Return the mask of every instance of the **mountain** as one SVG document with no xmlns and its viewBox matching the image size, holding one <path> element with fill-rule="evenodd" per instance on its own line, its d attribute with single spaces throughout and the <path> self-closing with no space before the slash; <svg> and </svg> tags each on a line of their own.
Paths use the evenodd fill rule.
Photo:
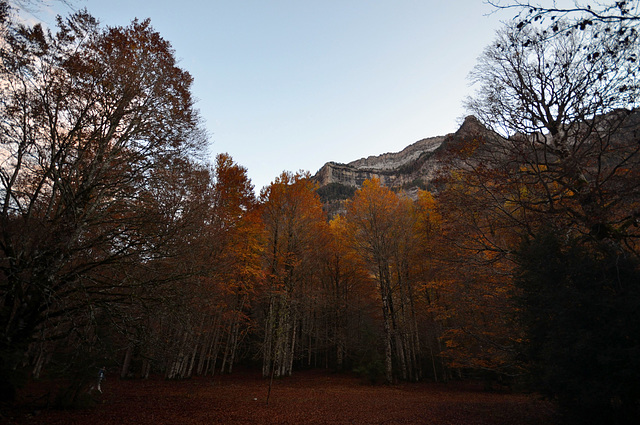
<svg viewBox="0 0 640 425">
<path fill-rule="evenodd" d="M 403 191 L 411 197 L 420 189 L 437 190 L 434 180 L 445 163 L 456 157 L 464 156 L 473 151 L 477 161 L 483 162 L 483 157 L 496 157 L 499 153 L 492 151 L 490 140 L 499 141 L 502 137 L 487 128 L 474 116 L 468 116 L 456 132 L 443 136 L 427 138 L 414 143 L 399 152 L 364 158 L 345 164 L 333 162 L 326 163 L 313 177 L 319 186 L 318 193 L 324 203 L 329 204 L 335 201 L 338 208 L 342 200 L 350 198 L 366 179 L 378 178 L 382 184 L 396 191 Z M 613 151 L 634 152 L 640 132 L 640 108 L 630 110 L 616 109 L 570 129 L 577 134 L 592 134 L 594 143 L 606 142 L 610 152 L 601 158 L 601 167 L 613 161 L 613 166 L 622 160 Z M 525 137 L 517 134 L 511 138 Z M 553 156 L 553 149 L 546 154 Z M 476 143 L 484 139 L 482 146 Z M 330 210 L 337 208 L 329 205 Z M 595 152 L 600 152 L 596 146 Z"/>
<path fill-rule="evenodd" d="M 477 134 L 496 134 L 485 128 L 474 116 L 468 116 L 456 133 L 423 139 L 414 143 L 397 153 L 390 153 L 359 159 L 346 164 L 331 162 L 326 163 L 315 175 L 312 179 L 319 184 L 318 192 L 324 202 L 347 199 L 368 179 L 378 178 L 382 184 L 395 190 L 404 190 L 410 195 L 418 189 L 429 188 L 438 171 L 441 167 L 444 156 L 453 149 L 459 149 L 461 144 L 465 144 Z"/>
</svg>

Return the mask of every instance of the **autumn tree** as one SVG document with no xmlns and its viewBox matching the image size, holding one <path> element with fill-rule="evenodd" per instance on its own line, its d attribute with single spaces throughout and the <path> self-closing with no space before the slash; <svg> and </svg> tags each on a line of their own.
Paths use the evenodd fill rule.
<svg viewBox="0 0 640 425">
<path fill-rule="evenodd" d="M 623 370 L 635 375 L 636 369 L 623 352 L 593 359 L 598 368 L 608 368 L 610 373 L 596 377 L 586 369 L 572 368 L 571 353 L 551 345 L 564 344 L 598 347 L 619 343 L 615 335 L 621 334 L 637 345 L 637 323 L 633 320 L 621 325 L 614 310 L 601 306 L 618 304 L 624 296 L 635 297 L 635 284 L 622 276 L 637 272 L 638 240 L 640 148 L 636 140 L 639 123 L 637 65 L 638 33 L 633 25 L 625 25 L 622 19 L 610 25 L 604 20 L 572 26 L 554 20 L 545 28 L 521 23 L 508 25 L 486 50 L 472 76 L 479 86 L 477 95 L 468 102 L 469 108 L 488 126 L 502 134 L 476 139 L 470 155 L 460 157 L 458 176 L 475 192 L 466 217 L 475 224 L 486 251 L 499 252 L 515 261 L 516 271 L 527 278 L 517 280 L 516 295 L 523 290 L 525 295 L 518 306 L 526 325 L 530 366 L 539 371 L 532 378 L 558 400 L 572 400 L 562 404 L 568 414 L 576 413 L 601 397 L 597 404 L 610 406 L 608 412 L 638 401 L 620 401 L 608 391 L 580 395 L 571 389 L 576 386 L 615 385 L 610 378 Z M 543 236 L 550 231 L 557 235 L 553 252 L 559 257 L 597 273 L 599 277 L 587 280 L 576 268 L 557 267 L 557 261 L 532 261 L 543 248 L 529 249 L 521 246 L 552 244 Z M 572 314 L 572 319 L 558 321 L 547 309 L 556 309 L 571 292 L 580 305 Z M 601 322 L 612 328 L 609 335 L 582 315 L 597 311 L 601 313 Z M 616 288 L 610 286 L 613 264 L 626 264 Z M 625 8 L 635 2 L 618 2 L 606 11 L 629 13 Z M 579 289 L 575 279 L 583 280 L 586 287 Z M 536 350 L 533 344 L 545 346 L 545 353 Z M 583 289 L 592 295 L 585 297 L 577 294 Z"/>
<path fill-rule="evenodd" d="M 320 272 L 323 290 L 319 293 L 321 302 L 318 311 L 319 320 L 317 326 L 320 335 L 324 335 L 318 344 L 323 350 L 317 354 L 324 354 L 325 361 L 318 364 L 338 370 L 356 369 L 373 380 L 378 378 L 380 362 L 376 343 L 378 336 L 376 319 L 379 309 L 376 301 L 377 295 L 369 273 L 368 268 L 357 251 L 353 249 L 349 236 L 347 218 L 337 215 L 329 223 L 326 244 L 322 249 L 322 268 Z"/>
<path fill-rule="evenodd" d="M 448 379 L 448 367 L 445 362 L 443 345 L 442 343 L 447 324 L 446 309 L 450 306 L 443 302 L 444 296 L 442 289 L 447 280 L 443 278 L 448 271 L 443 266 L 447 245 L 442 233 L 443 227 L 443 219 L 438 203 L 433 195 L 426 191 L 420 191 L 411 209 L 412 219 L 416 245 L 411 256 L 412 266 L 418 292 L 416 313 L 419 317 L 419 325 L 425 352 L 422 356 L 429 362 L 425 366 L 425 376 L 431 375 L 435 382 Z"/>
<path fill-rule="evenodd" d="M 366 181 L 361 190 L 357 191 L 348 207 L 348 215 L 352 230 L 355 248 L 364 257 L 371 268 L 371 272 L 375 275 L 382 305 L 383 321 L 384 326 L 385 378 L 387 382 L 393 382 L 393 340 L 395 333 L 392 322 L 393 306 L 391 274 L 391 240 L 394 224 L 393 219 L 399 207 L 399 202 L 396 196 L 387 188 L 383 188 L 377 180 Z"/>
<path fill-rule="evenodd" d="M 635 238 L 633 229 L 638 215 L 637 201 L 639 192 L 637 175 L 639 150 L 634 133 L 637 122 L 637 113 L 630 109 L 636 107 L 640 87 L 637 83 L 635 66 L 627 60 L 637 50 L 638 40 L 634 32 L 610 35 L 596 33 L 589 30 L 568 33 L 560 38 L 546 36 L 543 30 L 533 28 L 515 29 L 511 26 L 500 32 L 497 39 L 483 54 L 472 76 L 479 86 L 477 95 L 469 100 L 468 107 L 484 123 L 494 130 L 501 130 L 504 137 L 491 139 L 477 161 L 494 169 L 500 167 L 511 176 L 514 187 L 519 184 L 527 188 L 499 197 L 514 208 L 518 207 L 532 213 L 544 213 L 576 223 L 575 230 L 601 239 L 608 238 L 628 241 Z"/>
<path fill-rule="evenodd" d="M 316 274 L 320 267 L 320 257 L 317 249 L 325 244 L 321 241 L 326 233 L 326 221 L 319 198 L 308 174 L 285 172 L 261 192 L 262 217 L 265 228 L 264 258 L 266 271 L 266 281 L 262 369 L 264 376 L 286 376 L 292 373 L 298 342 L 302 340 L 303 326 L 309 319 L 307 315 L 312 314 L 311 296 L 320 284 Z"/>
<path fill-rule="evenodd" d="M 238 347 L 250 328 L 254 326 L 249 317 L 249 311 L 255 301 L 257 284 L 262 280 L 261 246 L 262 240 L 262 224 L 260 220 L 252 185 L 248 177 L 246 168 L 236 164 L 228 154 L 219 154 L 216 158 L 210 202 L 210 209 L 205 219 L 202 249 L 197 254 L 202 268 L 198 273 L 198 282 L 191 309 L 199 312 L 198 339 L 195 343 L 194 354 L 198 349 L 196 373 L 201 375 L 215 372 L 216 368 L 223 373 L 232 371 Z"/>
<path fill-rule="evenodd" d="M 415 380 L 421 377 L 420 341 L 416 319 L 415 304 L 415 283 L 411 261 L 411 254 L 415 249 L 415 237 L 411 211 L 411 201 L 400 198 L 389 189 L 381 186 L 379 180 L 366 180 L 350 201 L 347 208 L 347 221 L 354 248 L 368 266 L 371 274 L 375 279 L 381 304 L 384 332 L 384 366 L 386 382 L 394 381 L 394 369 L 398 371 L 398 377 L 402 379 Z"/>
<path fill-rule="evenodd" d="M 182 267 L 188 267 L 188 280 L 170 288 L 174 301 L 160 307 L 165 313 L 159 317 L 153 317 L 153 328 L 159 339 L 167 342 L 157 347 L 146 347 L 156 351 L 146 356 L 162 360 L 157 369 L 170 379 L 212 374 L 216 372 L 228 373 L 232 371 L 238 348 L 249 329 L 253 327 L 249 313 L 255 298 L 256 285 L 262 278 L 261 249 L 262 226 L 259 219 L 253 189 L 245 168 L 235 163 L 228 154 L 219 154 L 210 173 L 210 179 L 205 186 L 202 197 L 204 206 L 193 220 L 196 225 L 196 232 L 192 238 L 182 238 L 187 245 L 188 258 L 180 257 Z"/>
<path fill-rule="evenodd" d="M 513 267 L 507 248 L 511 241 L 518 241 L 518 233 L 513 233 L 514 225 L 509 220 L 501 219 L 500 208 L 495 207 L 494 199 L 484 195 L 483 187 L 475 180 L 475 173 L 461 173 L 458 168 L 461 160 L 473 150 L 474 142 L 465 140 L 451 140 L 451 145 L 459 144 L 460 149 L 449 148 L 455 159 L 452 164 L 442 163 L 454 169 L 445 169 L 447 174 L 438 181 L 440 188 L 436 197 L 424 192 L 413 205 L 417 215 L 418 257 L 415 261 L 422 291 L 425 337 L 428 347 L 429 368 L 435 379 L 444 380 L 463 374 L 492 381 L 517 374 L 517 342 L 521 336 L 513 316 L 514 303 L 512 298 L 513 286 L 509 274 Z"/>
<path fill-rule="evenodd" d="M 2 164 L 0 168 L 0 321 L 1 325 L 0 348 L 3 396 L 11 396 L 15 374 L 30 343 L 39 335 L 60 338 L 78 330 L 72 323 L 79 318 L 90 323 L 100 305 L 116 306 L 131 299 L 128 292 L 141 285 L 165 282 L 173 276 L 141 272 L 152 270 L 168 256 L 173 254 L 171 221 L 158 222 L 148 195 L 166 183 L 159 171 L 177 161 L 190 161 L 201 151 L 204 141 L 190 89 L 192 77 L 177 66 L 171 46 L 146 22 L 135 21 L 127 27 L 100 28 L 97 21 L 84 11 L 59 21 L 57 33 L 53 34 L 38 25 L 31 27 L 16 25 L 6 19 L 0 54 L 1 106 L 0 135 Z"/>
<path fill-rule="evenodd" d="M 132 361 L 140 365 L 136 373 L 142 376 L 148 375 L 153 365 L 158 368 L 158 362 L 152 364 L 149 359 L 170 359 L 172 355 L 166 354 L 161 356 L 157 350 L 157 342 L 163 339 L 155 330 L 153 324 L 161 319 L 165 328 L 169 328 L 172 318 L 178 314 L 179 306 L 186 304 L 187 295 L 195 290 L 195 277 L 201 273 L 203 266 L 200 259 L 206 236 L 205 225 L 210 210 L 212 178 L 208 165 L 180 160 L 176 158 L 166 167 L 153 170 L 152 174 L 163 183 L 144 194 L 145 201 L 140 206 L 149 220 L 148 227 L 149 243 L 155 242 L 158 247 L 164 246 L 164 253 L 147 266 L 152 268 L 139 271 L 134 268 L 124 270 L 129 275 L 142 272 L 149 276 L 154 275 L 152 281 L 165 285 L 142 285 L 128 294 L 135 301 L 126 306 L 127 310 L 119 315 L 122 320 L 118 327 L 121 338 L 111 343 L 125 352 L 121 356 L 112 356 L 121 360 L 121 377 L 127 377 L 134 373 L 135 367 L 131 367 Z M 184 322 L 193 314 L 189 311 L 185 313 Z M 160 237 L 157 243 L 150 237 L 155 234 Z"/>
</svg>

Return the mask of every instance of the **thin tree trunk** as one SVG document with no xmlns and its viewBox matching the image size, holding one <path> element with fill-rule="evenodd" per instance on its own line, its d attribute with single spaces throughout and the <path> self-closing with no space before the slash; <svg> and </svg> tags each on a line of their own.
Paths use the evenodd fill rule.
<svg viewBox="0 0 640 425">
<path fill-rule="evenodd" d="M 211 340 L 210 345 L 207 352 L 207 357 L 205 369 L 205 376 L 207 376 L 210 371 L 212 375 L 215 374 L 215 365 L 217 361 L 218 347 L 219 342 L 221 314 L 217 314 L 215 318 L 214 325 L 214 331 Z"/>
<path fill-rule="evenodd" d="M 198 350 L 198 349 L 200 345 L 199 343 L 195 343 L 193 349 L 191 360 L 189 363 L 189 367 L 187 368 L 186 377 L 191 377 L 195 363 L 195 360 L 197 356 Z"/>
<path fill-rule="evenodd" d="M 429 343 L 429 348 L 431 359 L 435 382 L 438 382 L 438 377 L 436 363 L 433 350 L 431 340 Z"/>
<path fill-rule="evenodd" d="M 220 368 L 221 374 L 225 374 L 224 373 L 229 355 L 230 349 L 230 347 L 232 342 L 233 324 L 230 324 L 229 328 L 228 329 L 227 336 L 225 344 L 224 353 L 221 366 Z"/>
<path fill-rule="evenodd" d="M 293 361 L 295 356 L 296 338 L 298 324 L 297 326 L 297 320 L 295 320 L 292 325 L 292 330 L 291 341 L 289 351 L 287 369 L 287 374 L 288 376 L 292 375 Z"/>
<path fill-rule="evenodd" d="M 198 376 L 202 376 L 204 372 L 204 367 L 206 363 L 206 360 L 209 350 L 210 343 L 212 339 L 212 333 L 207 331 L 203 337 L 203 341 L 201 345 L 201 349 L 196 368 L 196 373 Z"/>
<path fill-rule="evenodd" d="M 35 379 L 39 379 L 42 370 L 44 365 L 46 356 L 44 351 L 43 344 L 44 343 L 40 343 L 39 346 L 38 356 L 36 361 L 32 372 L 33 376 Z"/>
<path fill-rule="evenodd" d="M 212 343 L 212 354 L 210 355 L 211 359 L 210 364 L 210 370 L 212 375 L 215 375 L 215 371 L 217 363 L 219 353 L 220 349 L 220 343 L 221 325 L 216 328 L 214 339 Z"/>
<path fill-rule="evenodd" d="M 228 365 L 228 371 L 226 371 L 230 374 L 232 373 L 235 357 L 236 352 L 238 344 L 239 329 L 239 325 L 236 323 L 233 336 L 230 354 L 230 357 Z"/>
<path fill-rule="evenodd" d="M 132 345 L 128 345 L 125 354 L 121 370 L 120 379 L 124 379 L 128 376 L 130 367 L 133 350 L 133 349 Z"/>
<path fill-rule="evenodd" d="M 263 362 L 262 373 L 263 377 L 271 376 L 271 370 L 275 364 L 275 357 L 274 352 L 276 348 L 274 344 L 274 333 L 276 333 L 275 322 L 275 295 L 270 295 L 269 310 L 265 321 L 263 347 Z"/>
</svg>

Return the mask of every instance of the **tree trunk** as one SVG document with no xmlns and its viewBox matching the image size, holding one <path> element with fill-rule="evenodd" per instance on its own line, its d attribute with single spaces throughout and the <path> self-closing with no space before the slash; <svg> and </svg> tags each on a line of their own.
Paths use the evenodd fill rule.
<svg viewBox="0 0 640 425">
<path fill-rule="evenodd" d="M 129 345 L 126 350 L 121 370 L 120 379 L 124 379 L 128 376 L 133 350 L 133 349 L 132 345 Z"/>
</svg>

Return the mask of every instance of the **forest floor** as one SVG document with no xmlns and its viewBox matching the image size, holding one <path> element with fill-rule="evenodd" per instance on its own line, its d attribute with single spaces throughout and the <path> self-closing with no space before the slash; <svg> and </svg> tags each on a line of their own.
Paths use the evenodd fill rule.
<svg viewBox="0 0 640 425">
<path fill-rule="evenodd" d="M 274 380 L 267 406 L 269 381 L 252 372 L 242 372 L 211 378 L 197 378 L 181 381 L 169 381 L 158 378 L 143 380 L 121 380 L 110 376 L 102 386 L 103 394 L 93 395 L 97 404 L 93 408 L 75 410 L 42 409 L 44 395 L 23 395 L 20 403 L 0 415 L 0 423 L 16 424 L 67 425 L 117 425 L 126 424 L 149 425 L 174 424 L 186 425 L 205 424 L 393 424 L 550 425 L 556 423 L 552 405 L 531 395 L 493 392 L 485 392 L 481 383 L 405 383 L 394 385 L 369 385 L 354 375 L 330 373 L 323 371 L 296 372 L 292 377 Z"/>
</svg>

